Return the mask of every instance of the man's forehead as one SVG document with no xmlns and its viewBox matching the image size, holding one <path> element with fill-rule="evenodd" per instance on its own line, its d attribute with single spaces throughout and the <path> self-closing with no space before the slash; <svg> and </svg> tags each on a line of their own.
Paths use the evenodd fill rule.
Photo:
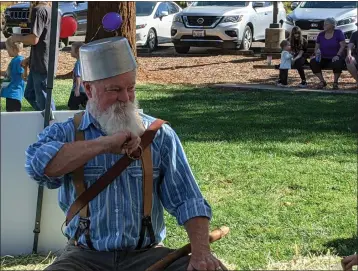
<svg viewBox="0 0 358 271">
<path fill-rule="evenodd" d="M 100 80 L 99 80 L 96 82 L 107 88 L 110 87 L 114 87 L 123 86 L 123 84 L 134 84 L 136 80 L 136 72 L 134 71 L 119 75 L 113 77 Z"/>
</svg>

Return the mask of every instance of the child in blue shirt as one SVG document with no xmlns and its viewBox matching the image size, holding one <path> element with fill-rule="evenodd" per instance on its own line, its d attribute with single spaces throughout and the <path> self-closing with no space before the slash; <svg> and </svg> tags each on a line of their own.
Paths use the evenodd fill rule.
<svg viewBox="0 0 358 271">
<path fill-rule="evenodd" d="M 12 59 L 8 67 L 6 76 L 10 79 L 10 83 L 6 87 L 2 87 L 1 92 L 1 97 L 6 98 L 6 111 L 8 112 L 21 111 L 21 103 L 24 96 L 25 83 L 24 80 L 24 74 L 25 70 L 22 65 L 24 57 L 20 55 L 23 47 L 22 43 L 14 43 L 9 40 L 8 39 L 5 43 L 7 51 L 9 55 Z"/>
<path fill-rule="evenodd" d="M 88 99 L 86 94 L 84 88 L 81 78 L 81 68 L 79 58 L 79 49 L 84 43 L 80 42 L 76 42 L 72 44 L 71 51 L 71 56 L 77 59 L 73 71 L 73 85 L 71 93 L 68 102 L 68 106 L 70 110 L 78 110 L 80 105 L 85 109 L 86 105 Z"/>
</svg>

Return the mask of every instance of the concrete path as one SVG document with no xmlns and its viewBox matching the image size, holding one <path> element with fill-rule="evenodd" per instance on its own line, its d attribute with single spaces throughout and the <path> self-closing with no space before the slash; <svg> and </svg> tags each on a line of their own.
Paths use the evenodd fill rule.
<svg viewBox="0 0 358 271">
<path fill-rule="evenodd" d="M 283 88 L 285 87 L 278 87 L 273 85 L 255 84 L 231 84 L 227 83 L 229 84 L 216 84 L 212 86 L 215 88 L 225 88 L 230 89 L 245 90 L 266 91 L 273 91 L 294 92 L 308 92 L 319 93 L 338 94 L 358 94 L 358 90 L 330 90 L 306 89 L 291 87 Z"/>
</svg>

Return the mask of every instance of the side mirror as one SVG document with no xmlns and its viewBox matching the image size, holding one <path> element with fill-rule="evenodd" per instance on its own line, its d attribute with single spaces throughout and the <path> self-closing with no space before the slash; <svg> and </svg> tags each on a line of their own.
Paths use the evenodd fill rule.
<svg viewBox="0 0 358 271">
<path fill-rule="evenodd" d="M 299 2 L 292 2 L 291 7 L 292 11 L 293 9 L 294 11 L 295 7 L 296 9 L 299 4 Z"/>
<path fill-rule="evenodd" d="M 253 3 L 253 8 L 259 8 L 264 7 L 265 3 L 266 2 L 257 2 L 257 1 Z"/>
<path fill-rule="evenodd" d="M 168 11 L 163 11 L 161 12 L 159 17 L 162 18 L 169 15 Z"/>
</svg>

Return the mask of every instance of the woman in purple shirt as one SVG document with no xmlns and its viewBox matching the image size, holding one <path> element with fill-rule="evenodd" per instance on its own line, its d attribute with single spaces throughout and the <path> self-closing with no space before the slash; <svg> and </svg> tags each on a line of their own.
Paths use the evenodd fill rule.
<svg viewBox="0 0 358 271">
<path fill-rule="evenodd" d="M 327 84 L 323 77 L 322 72 L 322 68 L 329 68 L 333 69 L 334 76 L 334 80 L 333 89 L 338 89 L 338 81 L 343 69 L 344 65 L 344 57 L 343 55 L 345 47 L 345 38 L 343 33 L 340 29 L 335 29 L 337 23 L 334 18 L 327 18 L 324 23 L 324 30 L 318 36 L 316 41 L 315 52 L 315 56 L 311 57 L 310 64 L 312 71 L 320 80 L 319 88 L 324 88 Z"/>
</svg>

